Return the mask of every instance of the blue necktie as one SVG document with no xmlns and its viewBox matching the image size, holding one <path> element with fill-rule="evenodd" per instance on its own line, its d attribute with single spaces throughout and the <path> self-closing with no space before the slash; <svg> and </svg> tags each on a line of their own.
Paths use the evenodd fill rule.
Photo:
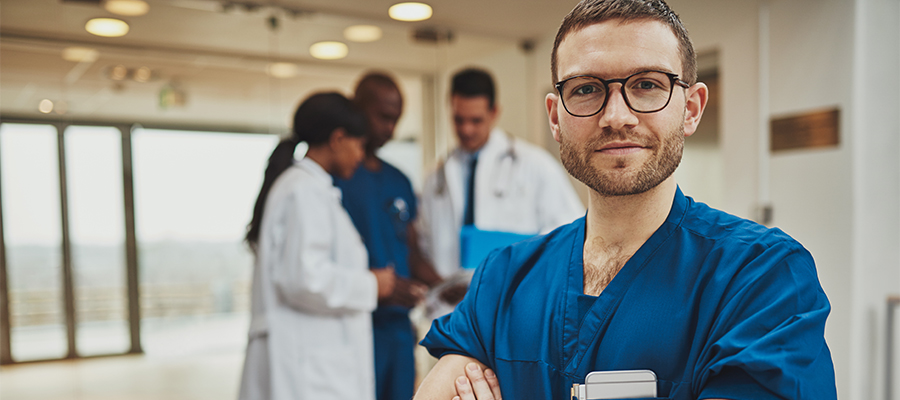
<svg viewBox="0 0 900 400">
<path fill-rule="evenodd" d="M 475 173 L 477 162 L 477 156 L 473 156 L 469 165 L 469 172 L 467 184 L 467 195 L 464 214 L 463 225 L 474 225 L 474 209 L 475 203 L 474 199 L 475 185 Z"/>
</svg>

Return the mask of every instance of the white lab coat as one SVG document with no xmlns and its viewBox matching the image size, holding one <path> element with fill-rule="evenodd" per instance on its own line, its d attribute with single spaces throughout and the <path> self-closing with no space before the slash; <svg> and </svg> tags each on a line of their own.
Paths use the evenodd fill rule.
<svg viewBox="0 0 900 400">
<path fill-rule="evenodd" d="M 539 147 L 512 137 L 499 128 L 494 127 L 487 142 L 479 152 L 475 176 L 475 204 L 474 223 L 478 229 L 526 234 L 546 233 L 559 226 L 570 222 L 584 215 L 585 208 L 571 185 L 567 174 L 556 159 Z M 460 253 L 459 240 L 465 204 L 464 174 L 466 158 L 464 151 L 458 148 L 425 180 L 418 219 L 421 248 L 430 259 L 441 276 L 447 278 L 460 271 Z"/>
<path fill-rule="evenodd" d="M 332 177 L 311 159 L 302 159 L 278 177 L 269 193 L 262 222 L 253 279 L 250 336 L 239 398 L 243 400 L 349 400 L 374 400 L 375 392 L 371 312 L 377 306 L 377 282 L 368 269 L 367 253 L 358 233 L 340 202 L 340 191 L 332 185 Z"/>
</svg>

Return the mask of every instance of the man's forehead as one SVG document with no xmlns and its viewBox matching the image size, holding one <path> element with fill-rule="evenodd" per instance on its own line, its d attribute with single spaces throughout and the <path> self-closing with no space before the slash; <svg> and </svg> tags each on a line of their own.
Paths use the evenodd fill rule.
<svg viewBox="0 0 900 400">
<path fill-rule="evenodd" d="M 466 96 L 457 94 L 453 94 L 451 97 L 451 104 L 453 108 L 460 108 L 470 110 L 478 110 L 482 109 L 487 110 L 490 108 L 490 99 L 485 95 Z"/>
<path fill-rule="evenodd" d="M 402 110 L 402 97 L 398 90 L 390 88 L 385 88 L 377 91 L 376 95 L 368 105 L 367 109 L 383 113 L 395 113 L 399 114 Z"/>
<path fill-rule="evenodd" d="M 681 74 L 681 59 L 678 40 L 671 28 L 663 22 L 651 19 L 628 20 L 614 19 L 586 25 L 574 29 L 563 38 L 557 50 L 557 70 L 559 81 L 575 75 L 589 74 L 607 78 L 613 78 L 649 69 L 659 70 Z M 600 76 L 608 74 L 612 76 Z"/>
</svg>

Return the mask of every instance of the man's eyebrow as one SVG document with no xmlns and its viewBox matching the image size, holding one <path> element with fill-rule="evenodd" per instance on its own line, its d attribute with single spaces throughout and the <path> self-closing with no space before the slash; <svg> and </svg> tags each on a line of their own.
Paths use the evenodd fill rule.
<svg viewBox="0 0 900 400">
<path fill-rule="evenodd" d="M 578 76 L 590 76 L 605 79 L 617 79 L 626 77 L 637 73 L 651 71 L 658 71 L 675 74 L 670 68 L 657 65 L 658 66 L 648 66 L 643 66 L 635 67 L 626 71 L 626 73 L 621 76 L 602 76 L 601 74 L 589 73 L 574 73 L 562 76 L 558 80 L 561 81 Z"/>
</svg>

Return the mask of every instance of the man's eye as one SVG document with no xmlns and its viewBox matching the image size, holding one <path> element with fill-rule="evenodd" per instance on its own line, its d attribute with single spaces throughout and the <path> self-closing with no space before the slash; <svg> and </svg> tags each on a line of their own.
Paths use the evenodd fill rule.
<svg viewBox="0 0 900 400">
<path fill-rule="evenodd" d="M 634 89 L 645 90 L 651 90 L 660 88 L 661 87 L 654 82 L 644 80 L 646 81 L 640 81 L 636 83 L 633 87 Z"/>
<path fill-rule="evenodd" d="M 588 95 L 593 94 L 600 91 L 600 90 L 601 89 L 594 85 L 583 85 L 574 89 L 573 94 L 576 95 Z"/>
</svg>

